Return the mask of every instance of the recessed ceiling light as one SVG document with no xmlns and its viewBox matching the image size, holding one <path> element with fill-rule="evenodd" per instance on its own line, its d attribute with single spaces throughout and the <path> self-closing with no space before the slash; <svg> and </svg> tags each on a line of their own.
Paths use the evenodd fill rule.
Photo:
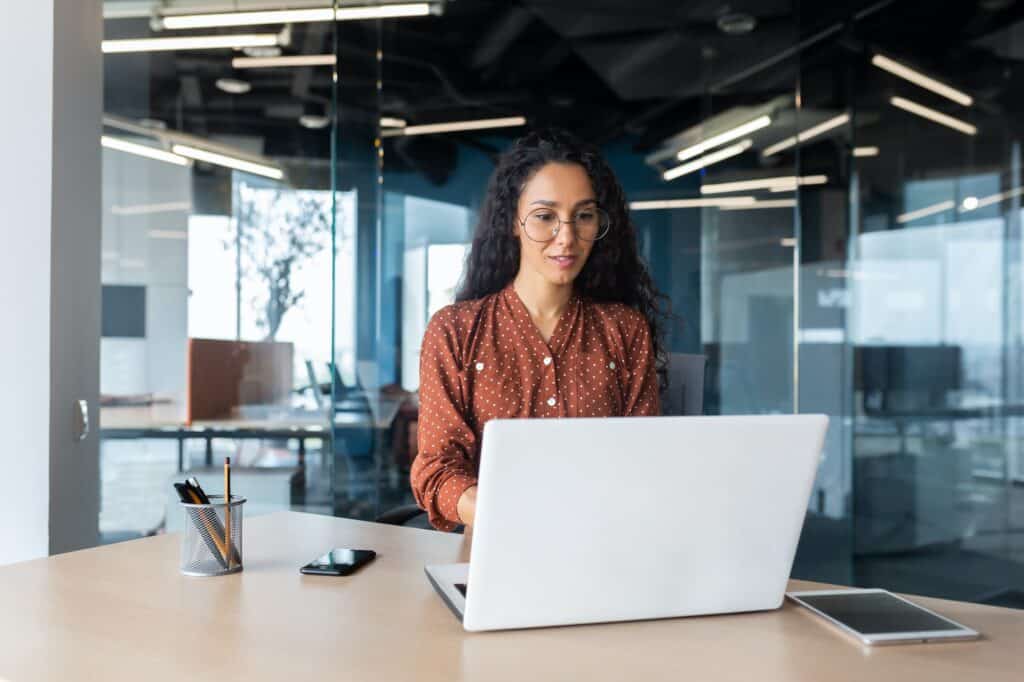
<svg viewBox="0 0 1024 682">
<path fill-rule="evenodd" d="M 281 48 L 278 46 L 249 46 L 242 49 L 243 53 L 248 57 L 259 58 L 267 58 L 280 56 L 282 52 Z"/>
<path fill-rule="evenodd" d="M 325 115 L 311 114 L 303 114 L 298 119 L 301 126 L 310 129 L 321 129 L 326 127 L 329 125 L 330 121 L 329 117 Z"/>
<path fill-rule="evenodd" d="M 717 23 L 718 28 L 724 33 L 731 36 L 748 34 L 756 28 L 757 22 L 756 18 L 752 15 L 740 12 L 725 14 L 718 18 Z"/>
<path fill-rule="evenodd" d="M 251 84 L 247 81 L 234 78 L 218 78 L 215 83 L 217 88 L 227 93 L 238 95 L 248 93 L 252 88 Z"/>
</svg>

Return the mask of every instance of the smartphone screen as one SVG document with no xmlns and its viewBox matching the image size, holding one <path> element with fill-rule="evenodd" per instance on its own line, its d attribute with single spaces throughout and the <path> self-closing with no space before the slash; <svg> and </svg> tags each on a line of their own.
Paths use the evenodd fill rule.
<svg viewBox="0 0 1024 682">
<path fill-rule="evenodd" d="M 377 554 L 372 550 L 338 548 L 332 550 L 301 568 L 300 572 L 308 574 L 344 576 L 351 574 L 361 566 L 373 560 Z"/>
</svg>

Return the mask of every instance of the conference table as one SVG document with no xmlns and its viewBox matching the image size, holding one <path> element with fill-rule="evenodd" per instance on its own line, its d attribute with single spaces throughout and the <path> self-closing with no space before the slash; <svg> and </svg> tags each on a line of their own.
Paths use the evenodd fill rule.
<svg viewBox="0 0 1024 682">
<path fill-rule="evenodd" d="M 618 680 L 856 681 L 919 680 L 930 682 L 1021 680 L 1024 657 L 1024 611 L 924 598 L 915 600 L 985 633 L 981 641 L 864 648 L 788 602 L 779 611 L 487 633 L 466 633 L 423 576 L 423 564 L 467 560 L 471 537 L 292 512 L 245 519 L 243 573 L 213 578 L 185 577 L 178 572 L 179 537 L 173 533 L 0 567 L 0 679 L 15 682 L 38 680 L 382 680 L 477 680 L 481 681 Z M 373 548 L 379 558 L 352 577 L 301 576 L 298 567 L 332 547 Z M 821 584 L 793 581 L 789 589 L 814 589 Z"/>
</svg>

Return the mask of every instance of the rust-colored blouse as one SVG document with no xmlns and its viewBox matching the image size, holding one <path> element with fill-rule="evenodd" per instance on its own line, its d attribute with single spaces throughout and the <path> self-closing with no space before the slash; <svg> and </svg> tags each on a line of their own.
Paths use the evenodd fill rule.
<svg viewBox="0 0 1024 682">
<path fill-rule="evenodd" d="M 413 462 L 410 479 L 415 499 L 435 527 L 450 531 L 460 523 L 456 507 L 463 492 L 477 483 L 481 437 L 485 423 L 492 418 L 535 418 L 657 415 L 661 411 L 649 324 L 641 313 L 622 304 L 597 303 L 575 296 L 560 318 L 550 340 L 546 343 L 512 285 L 497 294 L 445 307 L 433 316 L 424 335 L 420 361 L 420 404 L 417 457 Z"/>
</svg>

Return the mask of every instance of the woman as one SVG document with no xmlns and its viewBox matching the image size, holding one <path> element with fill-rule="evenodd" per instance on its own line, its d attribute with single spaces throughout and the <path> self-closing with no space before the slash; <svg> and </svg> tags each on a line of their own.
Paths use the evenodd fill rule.
<svg viewBox="0 0 1024 682">
<path fill-rule="evenodd" d="M 410 473 L 415 499 L 435 527 L 447 531 L 474 522 L 481 436 L 486 422 L 495 417 L 598 417 L 660 414 L 657 371 L 663 364 L 657 291 L 640 257 L 622 188 L 599 152 L 560 130 L 531 133 L 513 143 L 492 175 L 456 303 L 435 313 L 427 328 L 421 349 L 418 454 Z"/>
</svg>

